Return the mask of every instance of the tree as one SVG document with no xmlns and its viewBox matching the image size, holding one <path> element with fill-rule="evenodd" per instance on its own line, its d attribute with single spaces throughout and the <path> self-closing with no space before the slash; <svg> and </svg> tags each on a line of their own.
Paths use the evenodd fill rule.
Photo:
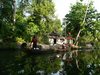
<svg viewBox="0 0 100 75">
<path fill-rule="evenodd" d="M 13 36 L 13 28 L 14 30 L 13 21 L 13 15 L 14 11 L 13 13 L 14 8 L 12 7 L 14 7 L 13 2 L 13 0 L 5 1 L 7 0 L 1 0 L 0 3 L 0 38 L 4 41 L 6 41 L 6 39 L 12 39 L 12 41 L 14 37 Z M 8 14 L 8 12 L 9 12 L 9 13 Z"/>
<path fill-rule="evenodd" d="M 88 33 L 90 33 L 89 37 L 92 33 L 92 37 L 97 38 L 95 37 L 96 33 L 95 35 L 96 31 L 99 31 L 98 27 L 99 29 L 100 27 L 97 23 L 99 23 L 99 14 L 93 6 L 93 2 L 91 2 L 87 5 L 82 3 L 83 2 L 77 2 L 77 3 L 71 6 L 71 10 L 68 15 L 67 13 L 65 17 L 66 23 L 67 24 L 68 22 L 67 28 L 66 26 L 66 30 L 67 34 L 69 32 L 71 32 L 73 37 L 76 37 L 80 31 L 80 33 L 78 37 L 81 36 L 81 37 L 86 36 L 88 36 Z"/>
<path fill-rule="evenodd" d="M 0 3 L 0 24 L 1 22 L 0 29 L 0 38 L 5 42 L 7 40 L 16 42 L 16 38 L 21 38 L 25 40 L 26 41 L 30 41 L 30 40 L 33 34 L 34 35 L 38 35 L 39 37 L 40 42 L 45 43 L 49 42 L 48 41 L 48 34 L 55 30 L 60 31 L 60 27 L 61 27 L 60 21 L 54 14 L 55 10 L 54 9 L 54 5 L 52 1 L 50 0 L 40 0 L 42 1 L 38 0 L 11 0 L 7 1 L 5 0 L 1 0 Z M 28 13 L 28 17 L 27 15 Z"/>
<path fill-rule="evenodd" d="M 40 0 L 42 1 L 36 0 L 32 0 L 32 2 L 30 3 L 28 3 L 24 1 L 21 1 L 25 3 L 20 3 L 20 4 L 19 8 L 20 6 L 22 10 L 18 12 L 21 14 L 22 12 L 23 16 L 25 16 L 25 14 L 30 14 L 30 16 L 24 18 L 27 20 L 26 28 L 26 32 L 27 34 L 26 37 L 27 35 L 29 39 L 31 36 L 37 34 L 35 35 L 39 35 L 39 38 L 40 42 L 44 42 L 47 43 L 48 34 L 56 29 L 58 32 L 60 29 L 60 20 L 57 19 L 54 14 L 54 5 L 52 1 L 48 0 Z M 23 13 L 24 11 L 25 13 L 24 15 Z"/>
</svg>

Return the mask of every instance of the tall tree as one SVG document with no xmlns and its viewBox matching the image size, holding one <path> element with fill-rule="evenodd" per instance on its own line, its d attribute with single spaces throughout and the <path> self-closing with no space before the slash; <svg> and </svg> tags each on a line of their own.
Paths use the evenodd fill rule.
<svg viewBox="0 0 100 75">
<path fill-rule="evenodd" d="M 89 6 L 86 6 L 88 5 L 81 3 L 83 2 L 77 2 L 77 3 L 71 6 L 71 10 L 69 14 L 66 14 L 65 18 L 66 22 L 66 25 L 68 22 L 67 28 L 66 26 L 66 30 L 67 34 L 69 32 L 71 32 L 73 37 L 76 37 L 80 30 L 80 34 L 81 38 L 83 36 L 88 36 L 88 33 L 92 34 L 92 36 L 96 36 L 95 35 L 94 33 L 99 30 L 97 27 L 99 27 L 100 28 L 100 26 L 96 23 L 99 23 L 99 17 L 100 19 L 99 14 L 93 6 L 93 2 L 91 2 L 90 1 Z M 86 8 L 88 7 L 88 9 Z"/>
<path fill-rule="evenodd" d="M 23 15 L 27 14 L 31 15 L 26 18 L 27 20 L 27 22 L 26 31 L 29 37 L 32 35 L 36 35 L 35 34 L 39 35 L 39 38 L 42 42 L 44 38 L 45 40 L 45 36 L 46 38 L 50 32 L 52 32 L 55 28 L 59 28 L 58 29 L 59 32 L 60 25 L 60 21 L 56 21 L 57 18 L 55 17 L 54 12 L 55 12 L 54 9 L 54 5 L 52 1 L 50 0 L 40 0 L 42 1 L 38 0 L 33 0 L 28 2 L 30 3 L 27 5 L 26 3 L 25 8 L 21 2 L 20 8 L 22 5 L 23 12 L 22 10 L 22 15 L 24 11 L 25 14 Z M 54 25 L 55 23 L 55 27 Z"/>
<path fill-rule="evenodd" d="M 13 36 L 13 29 L 14 27 L 12 23 L 13 23 L 13 11 L 14 9 L 13 0 L 8 0 L 10 1 L 4 0 L 0 0 L 0 38 L 4 40 L 9 38 L 13 38 L 12 34 Z"/>
</svg>

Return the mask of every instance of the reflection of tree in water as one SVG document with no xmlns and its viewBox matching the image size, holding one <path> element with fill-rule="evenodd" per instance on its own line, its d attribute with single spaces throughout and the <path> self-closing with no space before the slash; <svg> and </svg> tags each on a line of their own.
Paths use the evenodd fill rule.
<svg viewBox="0 0 100 75">
<path fill-rule="evenodd" d="M 56 72 L 60 69 L 60 60 L 57 58 L 53 57 L 49 56 L 51 57 L 46 56 L 42 56 L 42 57 L 39 56 L 35 58 L 36 60 L 35 59 L 36 64 L 35 69 L 37 69 L 37 72 L 39 70 L 43 70 L 47 73 Z"/>
<path fill-rule="evenodd" d="M 99 50 L 98 52 L 85 53 L 81 52 L 83 53 L 79 53 L 78 57 L 67 58 L 67 60 L 62 60 L 64 61 L 64 65 L 63 66 L 60 65 L 61 63 L 62 56 L 60 56 L 64 54 L 62 53 L 61 53 L 57 55 L 53 53 L 49 54 L 43 53 L 45 54 L 40 53 L 42 54 L 35 54 L 23 52 L 18 53 L 18 55 L 16 56 L 14 61 L 11 60 L 10 62 L 6 62 L 6 64 L 0 65 L 0 74 L 3 75 L 39 75 L 35 72 L 44 71 L 45 73 L 44 75 L 50 74 L 52 72 L 56 72 L 61 69 L 62 66 L 64 70 L 65 71 L 67 72 L 67 75 L 89 75 L 90 70 L 92 73 L 93 71 L 93 75 L 100 75 L 100 64 L 98 63 L 100 63 L 99 59 L 100 61 L 99 54 L 100 56 L 99 52 L 100 54 Z M 76 58 L 78 61 L 79 68 L 78 69 L 76 62 Z M 87 67 L 87 65 L 90 65 L 90 67 Z M 57 58 L 58 57 L 60 58 Z"/>
<path fill-rule="evenodd" d="M 36 55 L 29 55 L 24 52 L 22 52 L 15 57 L 15 61 L 11 63 L 10 63 L 7 65 L 5 65 L 9 67 L 7 68 L 5 68 L 5 73 L 8 75 L 39 75 L 35 73 L 38 71 L 44 71 L 45 73 L 45 75 L 46 75 L 52 72 L 57 72 L 60 68 L 60 59 L 54 57 L 53 58 L 51 53 L 51 55 L 45 54 L 41 55 L 43 54 L 39 55 L 40 54 Z"/>
<path fill-rule="evenodd" d="M 67 61 L 63 61 L 65 62 L 64 65 L 65 63 L 64 67 L 65 65 L 64 70 L 66 71 L 68 75 L 81 75 L 78 73 L 80 73 L 78 68 L 76 64 L 76 59 L 72 58 L 74 59 L 68 59 Z"/>
</svg>

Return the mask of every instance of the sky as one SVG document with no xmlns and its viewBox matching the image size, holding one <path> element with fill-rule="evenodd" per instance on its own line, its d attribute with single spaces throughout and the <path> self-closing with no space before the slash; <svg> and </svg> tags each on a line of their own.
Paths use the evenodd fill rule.
<svg viewBox="0 0 100 75">
<path fill-rule="evenodd" d="M 69 12 L 70 8 L 70 4 L 74 4 L 78 1 L 80 0 L 53 0 L 53 1 L 55 5 L 55 12 L 56 10 L 55 15 L 59 16 L 58 17 L 61 21 L 62 22 L 63 17 L 64 19 L 65 14 L 67 14 Z M 96 8 L 99 13 L 100 11 L 100 5 L 99 7 L 100 3 L 100 0 L 91 0 L 94 1 L 94 4 L 95 10 Z M 84 3 L 88 3 L 88 0 L 84 0 Z"/>
</svg>

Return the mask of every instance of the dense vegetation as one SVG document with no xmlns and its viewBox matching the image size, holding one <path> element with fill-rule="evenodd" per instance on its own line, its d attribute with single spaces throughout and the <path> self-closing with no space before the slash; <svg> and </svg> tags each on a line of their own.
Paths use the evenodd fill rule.
<svg viewBox="0 0 100 75">
<path fill-rule="evenodd" d="M 51 32 L 56 31 L 54 32 L 62 33 L 61 30 L 61 25 L 60 20 L 53 14 L 55 13 L 54 4 L 51 0 L 16 0 L 11 0 L 7 1 L 5 0 L 1 0 L 0 3 L 0 42 L 4 43 L 9 42 L 13 42 L 15 43 L 26 42 L 24 41 L 29 42 L 31 39 L 32 35 L 37 35 L 40 43 L 44 43 L 48 44 L 48 36 Z M 71 9 L 68 15 L 67 13 L 64 19 L 64 26 L 65 24 L 67 25 L 65 29 L 64 27 L 63 33 L 65 34 L 65 30 L 67 34 L 69 31 L 73 37 L 77 39 L 75 40 L 81 43 L 93 42 L 95 45 L 99 46 L 98 40 L 99 42 L 100 40 L 100 24 L 100 13 L 94 8 L 93 3 L 93 2 L 88 3 L 90 4 L 83 4 L 82 1 L 80 1 L 73 5 L 71 5 Z"/>
<path fill-rule="evenodd" d="M 50 33 L 56 31 L 54 32 L 62 33 L 61 30 L 61 25 L 60 21 L 54 14 L 55 10 L 54 7 L 54 3 L 50 0 L 0 0 L 0 48 L 7 48 L 5 47 L 15 48 L 18 43 L 26 42 L 30 42 L 31 38 L 33 35 L 37 35 L 39 40 L 39 43 L 43 43 L 48 44 L 48 36 Z M 100 53 L 99 48 L 100 44 L 100 14 L 93 6 L 93 2 L 91 2 L 87 5 L 82 3 L 82 0 L 80 0 L 80 1 L 73 5 L 71 5 L 71 9 L 68 15 L 67 13 L 64 19 L 64 24 L 65 22 L 66 26 L 63 31 L 64 34 L 70 32 L 72 37 L 76 38 L 75 43 L 75 45 L 78 41 L 81 45 L 88 43 L 93 43 L 94 46 L 99 49 L 97 49 L 96 51 L 93 47 L 93 50 L 90 50 L 85 52 L 84 50 L 79 52 L 77 56 L 73 53 L 73 57 L 70 59 L 68 59 L 64 60 L 64 64 L 63 68 L 67 73 L 69 75 L 75 75 L 73 74 L 80 75 L 90 75 L 92 72 L 92 75 L 100 75 Z M 12 50 L 10 53 L 10 49 L 7 54 L 5 50 L 5 52 L 0 54 L 0 74 L 5 75 L 38 75 L 36 72 L 40 70 L 44 70 L 45 71 L 45 75 L 49 74 L 52 72 L 56 72 L 61 68 L 60 64 L 62 60 L 62 58 L 58 58 L 57 59 L 56 54 L 50 54 L 50 55 L 45 53 L 40 55 L 39 54 L 35 55 L 31 53 L 26 52 L 26 50 L 16 50 L 18 51 Z M 78 64 L 76 64 L 76 59 L 78 62 Z M 11 53 L 11 58 L 9 57 L 10 55 Z"/>
<path fill-rule="evenodd" d="M 33 35 L 37 35 L 37 36 L 39 40 L 39 42 L 44 43 L 48 43 L 48 36 L 51 32 L 55 31 L 60 32 L 61 30 L 61 25 L 60 21 L 54 14 L 55 10 L 54 7 L 54 3 L 50 0 L 40 0 L 42 1 L 38 0 L 10 0 L 8 1 L 4 0 L 0 0 L 0 39 L 1 41 L 6 43 L 7 42 L 25 42 L 23 41 L 29 42 L 31 38 Z"/>
<path fill-rule="evenodd" d="M 69 13 L 67 14 L 66 15 L 64 19 L 64 25 L 66 25 L 66 27 L 63 32 L 64 34 L 66 30 L 66 33 L 70 32 L 73 37 L 76 38 L 76 41 L 81 42 L 87 43 L 92 42 L 96 45 L 96 43 L 100 42 L 100 35 L 99 37 L 100 33 L 100 13 L 94 8 L 93 3 L 94 2 L 91 2 L 87 4 L 82 3 L 82 1 L 78 1 L 80 2 L 75 3 L 77 4 L 71 5 L 71 9 Z"/>
</svg>

